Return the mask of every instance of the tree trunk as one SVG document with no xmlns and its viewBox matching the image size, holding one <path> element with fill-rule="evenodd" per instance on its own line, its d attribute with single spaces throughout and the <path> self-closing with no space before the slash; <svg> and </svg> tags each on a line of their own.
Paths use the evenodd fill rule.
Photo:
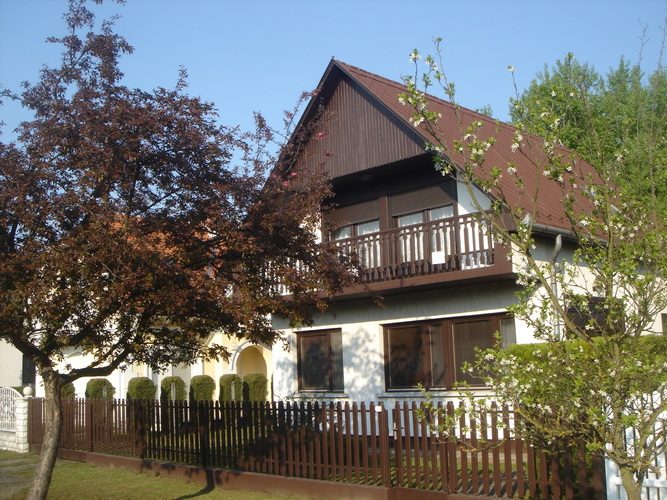
<svg viewBox="0 0 667 500">
<path fill-rule="evenodd" d="M 41 370 L 45 391 L 45 431 L 39 460 L 27 499 L 32 500 L 42 500 L 46 499 L 57 455 L 63 420 L 63 413 L 61 395 L 61 388 L 64 383 L 57 372 L 50 370 Z"/>
<path fill-rule="evenodd" d="M 626 466 L 619 465 L 619 469 L 623 486 L 627 496 L 628 500 L 641 500 L 641 484 L 638 484 L 635 480 L 635 476 L 634 471 Z"/>
</svg>

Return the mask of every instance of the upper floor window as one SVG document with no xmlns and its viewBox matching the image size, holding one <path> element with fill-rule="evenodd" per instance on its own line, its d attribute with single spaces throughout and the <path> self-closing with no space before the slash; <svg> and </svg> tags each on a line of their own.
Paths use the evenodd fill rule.
<svg viewBox="0 0 667 500">
<path fill-rule="evenodd" d="M 395 227 L 403 227 L 438 220 L 449 218 L 454 216 L 454 209 L 452 204 L 447 205 L 420 211 L 405 214 L 395 217 Z"/>
<path fill-rule="evenodd" d="M 472 386 L 482 386 L 483 381 L 463 369 L 465 363 L 473 363 L 476 358 L 476 347 L 483 350 L 496 346 L 495 332 L 501 331 L 503 347 L 515 343 L 514 319 L 506 316 L 484 316 L 486 317 L 457 318 L 400 325 L 387 326 L 384 330 L 386 389 L 413 389 L 421 385 L 427 388 L 452 388 L 458 382 L 465 382 Z"/>
<path fill-rule="evenodd" d="M 368 234 L 375 233 L 380 231 L 380 226 L 379 219 L 346 225 L 338 229 L 334 232 L 334 239 L 338 240 L 350 238 L 357 236 L 362 236 Z"/>
<path fill-rule="evenodd" d="M 342 392 L 344 389 L 341 330 L 329 330 L 297 333 L 298 380 L 299 391 Z"/>
</svg>

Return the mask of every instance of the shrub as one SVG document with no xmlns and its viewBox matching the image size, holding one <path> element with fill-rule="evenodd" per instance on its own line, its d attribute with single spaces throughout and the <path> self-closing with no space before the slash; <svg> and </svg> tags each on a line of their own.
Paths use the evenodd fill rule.
<svg viewBox="0 0 667 500">
<path fill-rule="evenodd" d="M 267 394 L 268 382 L 266 375 L 259 373 L 250 373 L 244 377 L 243 384 L 244 400 L 262 402 L 266 401 Z"/>
<path fill-rule="evenodd" d="M 243 397 L 243 383 L 241 378 L 235 374 L 227 374 L 220 377 L 220 392 L 219 399 L 221 403 L 225 402 L 242 401 Z"/>
<path fill-rule="evenodd" d="M 207 375 L 193 376 L 190 382 L 190 401 L 212 401 L 215 388 L 215 382 L 213 378 Z"/>
<path fill-rule="evenodd" d="M 69 399 L 74 398 L 76 397 L 76 393 L 74 384 L 71 382 L 67 382 L 61 389 L 61 397 L 64 399 Z"/>
<path fill-rule="evenodd" d="M 90 399 L 113 399 L 115 393 L 115 389 L 109 380 L 102 378 L 95 378 L 89 380 L 86 385 L 85 394 L 85 398 Z"/>
<path fill-rule="evenodd" d="M 156 386 L 150 378 L 146 377 L 134 377 L 129 380 L 127 394 L 128 399 L 135 400 L 155 400 L 156 393 L 157 389 Z"/>
<path fill-rule="evenodd" d="M 160 386 L 160 397 L 161 401 L 183 401 L 187 398 L 186 385 L 182 378 L 178 376 L 170 376 L 162 379 Z"/>
</svg>

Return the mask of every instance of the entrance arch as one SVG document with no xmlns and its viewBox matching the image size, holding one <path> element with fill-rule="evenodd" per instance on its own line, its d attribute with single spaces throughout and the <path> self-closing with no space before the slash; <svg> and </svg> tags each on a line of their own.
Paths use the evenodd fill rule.
<svg viewBox="0 0 667 500">
<path fill-rule="evenodd" d="M 267 368 L 267 364 L 261 351 L 262 347 L 253 345 L 250 345 L 243 349 L 239 354 L 236 361 L 236 373 L 242 378 L 251 373 L 261 373 L 268 377 Z"/>
</svg>

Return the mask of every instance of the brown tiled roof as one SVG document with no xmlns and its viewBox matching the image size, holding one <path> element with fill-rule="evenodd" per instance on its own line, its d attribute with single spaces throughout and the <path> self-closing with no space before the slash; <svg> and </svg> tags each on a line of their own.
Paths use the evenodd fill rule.
<svg viewBox="0 0 667 500">
<path fill-rule="evenodd" d="M 512 146 L 516 129 L 508 124 L 497 121 L 487 116 L 462 107 L 456 108 L 452 103 L 428 94 L 429 110 L 441 113 L 438 125 L 442 137 L 453 152 L 453 141 L 462 139 L 462 128 L 477 120 L 483 123 L 479 136 L 481 140 L 493 136 L 496 142 L 486 153 L 485 170 L 497 165 L 505 172 L 509 161 L 517 165 L 517 171 L 525 186 L 522 193 L 515 185 L 515 176 L 505 173 L 499 182 L 505 198 L 513 208 L 521 208 L 524 213 L 531 214 L 537 224 L 568 231 L 571 227 L 564 215 L 562 204 L 565 192 L 572 187 L 548 179 L 537 170 L 534 164 L 543 165 L 547 157 L 541 149 L 542 141 L 535 136 L 524 136 L 522 149 L 512 153 Z M 335 86 L 340 73 L 332 70 L 338 69 L 366 89 L 386 106 L 386 109 L 408 125 L 414 110 L 408 105 L 402 105 L 398 100 L 398 95 L 406 92 L 406 88 L 403 84 L 387 79 L 333 59 L 321 82 L 321 88 Z M 595 173 L 594 168 L 582 160 L 576 159 L 574 169 L 580 173 Z M 425 144 L 434 140 L 423 127 L 410 127 L 422 136 Z M 459 166 L 464 160 L 460 154 L 452 153 L 449 159 Z M 559 148 L 557 153 L 567 155 L 571 154 L 566 148 Z M 589 205 L 584 196 L 579 196 L 582 207 Z M 536 191 L 540 195 L 534 200 Z"/>
</svg>

